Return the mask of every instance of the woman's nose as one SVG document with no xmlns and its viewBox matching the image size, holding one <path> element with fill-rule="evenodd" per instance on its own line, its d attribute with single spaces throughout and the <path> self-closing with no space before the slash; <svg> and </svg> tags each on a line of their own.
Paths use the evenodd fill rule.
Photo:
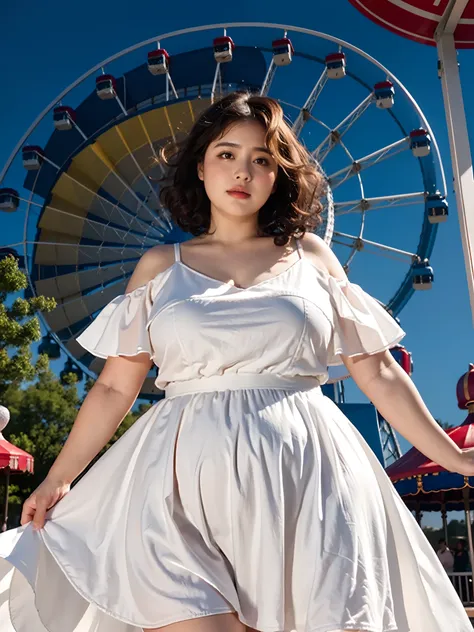
<svg viewBox="0 0 474 632">
<path fill-rule="evenodd" d="M 238 179 L 248 181 L 251 179 L 251 175 L 249 169 L 245 167 L 241 167 L 235 170 L 235 177 Z"/>
</svg>

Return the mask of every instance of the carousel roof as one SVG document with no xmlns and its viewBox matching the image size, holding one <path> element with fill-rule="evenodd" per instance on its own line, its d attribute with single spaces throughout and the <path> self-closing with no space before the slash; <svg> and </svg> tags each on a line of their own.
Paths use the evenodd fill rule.
<svg viewBox="0 0 474 632">
<path fill-rule="evenodd" d="M 446 472 L 446 469 L 435 463 L 422 454 L 418 449 L 412 448 L 393 464 L 386 468 L 387 473 L 393 482 L 422 475 L 444 472 Z M 470 414 L 462 425 L 449 430 L 447 434 L 461 449 L 474 447 L 474 414 Z"/>
</svg>

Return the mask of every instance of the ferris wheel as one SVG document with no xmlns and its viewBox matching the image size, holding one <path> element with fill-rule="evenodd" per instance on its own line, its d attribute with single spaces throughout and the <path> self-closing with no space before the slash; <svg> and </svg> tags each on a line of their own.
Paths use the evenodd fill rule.
<svg viewBox="0 0 474 632">
<path fill-rule="evenodd" d="M 337 38 L 299 27 L 260 23 L 238 23 L 201 26 L 161 35 L 128 48 L 97 64 L 63 91 L 38 117 L 22 137 L 0 175 L 0 210 L 18 219 L 18 238 L 3 244 L 0 255 L 13 251 L 20 258 L 29 279 L 29 295 L 42 294 L 56 298 L 58 308 L 43 317 L 47 331 L 39 350 L 57 359 L 63 350 L 67 357 L 65 370 L 97 376 L 105 362 L 87 353 L 75 340 L 106 304 L 123 291 L 140 255 L 154 244 L 182 241 L 190 237 L 173 224 L 168 210 L 161 207 L 156 183 L 164 168 L 155 160 L 162 145 L 187 133 L 199 114 L 214 100 L 234 89 L 246 89 L 278 99 L 295 133 L 323 169 L 329 185 L 319 235 L 333 247 L 353 281 L 371 267 L 377 288 L 365 287 L 381 299 L 395 318 L 416 291 L 431 288 L 434 273 L 429 261 L 439 224 L 447 219 L 446 184 L 435 137 L 415 100 L 390 72 L 365 52 Z M 140 394 L 148 399 L 160 398 L 150 373 Z"/>
</svg>

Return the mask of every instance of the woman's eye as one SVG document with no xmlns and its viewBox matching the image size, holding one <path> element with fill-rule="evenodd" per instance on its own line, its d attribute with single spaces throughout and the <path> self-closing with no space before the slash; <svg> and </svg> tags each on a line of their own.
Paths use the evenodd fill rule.
<svg viewBox="0 0 474 632">
<path fill-rule="evenodd" d="M 223 152 L 217 155 L 225 160 L 226 160 L 233 157 L 233 154 L 230 152 Z M 258 164 L 265 165 L 263 166 L 269 165 L 269 161 L 264 157 L 260 157 L 255 159 L 255 161 L 263 161 Z"/>
</svg>

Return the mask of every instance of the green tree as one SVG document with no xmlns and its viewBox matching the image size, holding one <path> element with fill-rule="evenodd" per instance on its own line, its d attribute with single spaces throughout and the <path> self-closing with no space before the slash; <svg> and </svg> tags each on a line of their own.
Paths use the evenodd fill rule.
<svg viewBox="0 0 474 632">
<path fill-rule="evenodd" d="M 33 297 L 28 299 L 17 297 L 8 305 L 7 299 L 9 294 L 20 292 L 28 286 L 26 275 L 19 270 L 18 262 L 11 254 L 0 261 L 0 403 L 9 385 L 19 385 L 26 381 L 30 381 L 49 368 L 48 356 L 40 354 L 35 364 L 32 363 L 31 344 L 40 340 L 41 332 L 39 320 L 36 314 L 40 312 L 51 312 L 56 306 L 56 301 L 52 298 L 46 298 L 42 296 Z"/>
</svg>

